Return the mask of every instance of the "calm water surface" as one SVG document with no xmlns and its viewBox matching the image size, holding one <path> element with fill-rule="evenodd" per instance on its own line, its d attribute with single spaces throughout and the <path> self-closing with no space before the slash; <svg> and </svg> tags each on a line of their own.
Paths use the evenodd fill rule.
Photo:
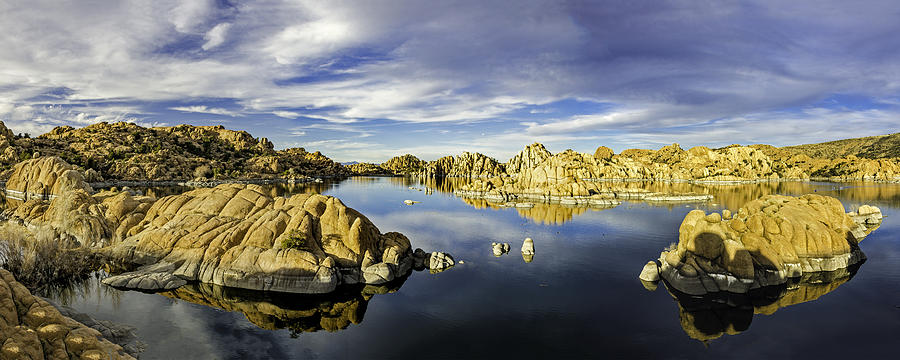
<svg viewBox="0 0 900 360">
<path fill-rule="evenodd" d="M 141 356 L 148 359 L 308 358 L 337 359 L 422 358 L 648 358 L 663 359 L 728 358 L 854 358 L 895 357 L 900 320 L 900 185 L 793 183 L 708 187 L 680 184 L 627 184 L 656 190 L 697 191 L 717 195 L 711 203 L 662 205 L 630 202 L 605 210 L 539 205 L 531 209 L 494 208 L 483 202 L 462 200 L 444 192 L 454 184 L 426 184 L 435 191 L 417 191 L 427 186 L 408 179 L 359 177 L 331 184 L 271 189 L 276 194 L 311 191 L 339 197 L 345 204 L 362 212 L 384 232 L 398 230 L 409 237 L 414 248 L 445 251 L 464 262 L 443 273 L 415 272 L 404 281 L 380 287 L 349 287 L 329 296 L 279 295 L 194 284 L 170 293 L 154 294 L 110 289 L 94 281 L 55 299 L 96 318 L 134 325 L 148 349 Z M 849 280 L 845 277 L 831 283 L 803 283 L 750 298 L 688 299 L 681 304 L 661 283 L 657 291 L 648 292 L 636 277 L 644 264 L 677 238 L 677 230 L 684 215 L 695 207 L 705 210 L 736 209 L 745 202 L 770 193 L 799 195 L 812 192 L 838 197 L 849 210 L 863 203 L 876 204 L 886 216 L 883 225 L 860 244 L 868 259 Z M 531 263 L 524 262 L 519 250 L 524 237 L 534 238 L 536 253 Z M 491 254 L 491 242 L 510 242 L 513 251 L 498 258 Z M 403 199 L 422 201 L 414 206 L 403 205 Z"/>
</svg>

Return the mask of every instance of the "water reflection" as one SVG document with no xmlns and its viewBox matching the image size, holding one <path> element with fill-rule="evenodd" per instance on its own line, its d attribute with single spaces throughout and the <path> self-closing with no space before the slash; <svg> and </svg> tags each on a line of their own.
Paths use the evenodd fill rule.
<svg viewBox="0 0 900 360">
<path fill-rule="evenodd" d="M 244 314 L 248 321 L 260 328 L 268 330 L 289 329 L 293 337 L 305 332 L 313 332 L 322 330 L 333 332 L 348 328 L 352 324 L 361 324 L 369 301 L 374 295 L 397 292 L 406 278 L 382 285 L 350 286 L 341 287 L 332 293 L 320 295 L 303 295 L 266 292 L 224 287 L 205 283 L 191 283 L 171 291 L 158 293 L 170 298 Z"/>
<path fill-rule="evenodd" d="M 666 289 L 676 302 L 681 326 L 687 335 L 708 345 L 710 341 L 726 335 L 735 335 L 748 330 L 755 315 L 771 315 L 780 309 L 797 304 L 814 301 L 852 279 L 860 267 L 861 263 L 845 269 L 829 272 L 807 274 L 791 283 L 779 286 L 771 286 L 752 290 L 745 294 L 739 294 L 724 292 L 712 293 L 701 296 L 688 295 L 666 285 Z"/>
</svg>

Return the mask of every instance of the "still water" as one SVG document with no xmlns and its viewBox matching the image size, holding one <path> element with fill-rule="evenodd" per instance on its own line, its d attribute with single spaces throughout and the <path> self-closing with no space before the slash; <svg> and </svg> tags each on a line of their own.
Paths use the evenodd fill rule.
<svg viewBox="0 0 900 360">
<path fill-rule="evenodd" d="M 270 294 L 198 284 L 159 294 L 115 290 L 91 281 L 53 299 L 97 318 L 132 325 L 147 348 L 141 357 L 147 359 L 307 358 L 311 359 L 448 358 L 644 358 L 667 359 L 723 358 L 852 358 L 895 357 L 900 322 L 900 185 L 809 183 L 796 182 L 732 186 L 630 183 L 621 186 L 642 187 L 655 191 L 689 191 L 715 194 L 712 202 L 689 204 L 652 204 L 628 201 L 615 208 L 599 210 L 539 204 L 530 209 L 500 208 L 481 201 L 459 199 L 447 192 L 457 185 L 451 182 L 421 184 L 414 180 L 399 178 L 355 177 L 336 183 L 271 188 L 273 193 L 317 192 L 338 197 L 373 221 L 382 232 L 398 231 L 408 236 L 414 248 L 449 252 L 461 263 L 443 273 L 414 272 L 407 278 L 387 286 L 347 287 L 327 296 Z M 677 298 L 662 285 L 651 293 L 636 278 L 644 264 L 677 239 L 678 226 L 686 213 L 695 208 L 706 210 L 736 209 L 746 202 L 771 193 L 798 195 L 812 192 L 838 197 L 849 211 L 864 203 L 880 206 L 885 216 L 884 224 L 860 244 L 869 261 L 832 281 L 815 279 L 750 297 Z M 525 263 L 519 249 L 525 237 L 534 239 L 536 253 L 531 263 Z M 508 242 L 513 247 L 508 255 L 493 257 L 491 242 Z M 162 195 L 179 189 L 144 189 Z M 421 201 L 413 206 L 404 205 L 404 199 Z"/>
</svg>

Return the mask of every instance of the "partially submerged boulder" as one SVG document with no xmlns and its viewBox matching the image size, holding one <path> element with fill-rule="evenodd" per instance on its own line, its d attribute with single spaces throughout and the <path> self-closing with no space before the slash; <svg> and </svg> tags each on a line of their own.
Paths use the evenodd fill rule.
<svg viewBox="0 0 900 360">
<path fill-rule="evenodd" d="M 751 289 L 784 283 L 790 278 L 797 278 L 806 273 L 840 270 L 859 262 L 865 258 L 857 244 L 880 224 L 880 210 L 874 207 L 866 206 L 853 213 L 845 213 L 841 202 L 831 197 L 810 194 L 799 197 L 770 195 L 750 202 L 733 214 L 705 213 L 700 210 L 690 211 L 681 225 L 678 246 L 660 253 L 660 276 L 676 289 L 687 294 L 697 295 L 721 291 L 744 293 Z"/>
</svg>

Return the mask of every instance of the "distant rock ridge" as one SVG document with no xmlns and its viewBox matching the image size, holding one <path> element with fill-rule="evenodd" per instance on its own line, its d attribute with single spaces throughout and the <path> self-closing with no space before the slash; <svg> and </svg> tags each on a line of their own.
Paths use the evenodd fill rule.
<svg viewBox="0 0 900 360">
<path fill-rule="evenodd" d="M 190 180 L 198 178 L 213 179 L 249 179 L 294 178 L 310 176 L 345 176 L 349 173 L 340 165 L 318 152 L 308 152 L 301 147 L 275 151 L 272 142 L 265 138 L 255 138 L 247 132 L 226 129 L 221 126 L 197 126 L 185 125 L 146 128 L 129 122 L 95 124 L 82 128 L 67 126 L 58 127 L 45 134 L 34 138 L 16 137 L 0 121 L 0 172 L 20 161 L 30 159 L 36 154 L 40 156 L 57 156 L 78 167 L 95 171 L 98 177 L 108 180 Z"/>
<path fill-rule="evenodd" d="M 505 173 L 504 166 L 495 159 L 480 153 L 475 153 L 465 152 L 457 156 L 446 156 L 427 164 L 421 174 L 423 177 L 456 177 L 473 178 L 497 176 Z"/>
<path fill-rule="evenodd" d="M 745 293 L 753 289 L 783 284 L 789 280 L 812 273 L 837 271 L 858 263 L 865 258 L 857 244 L 881 224 L 881 211 L 876 207 L 862 206 L 855 212 L 845 213 L 843 205 L 836 198 L 809 194 L 798 197 L 769 195 L 750 202 L 733 213 L 729 210 L 707 214 L 700 210 L 694 210 L 687 214 L 679 229 L 679 240 L 676 246 L 662 252 L 658 260 L 659 274 L 671 287 L 686 294 L 699 295 L 723 291 L 734 293 Z M 649 269 L 645 265 L 644 278 Z"/>
</svg>

